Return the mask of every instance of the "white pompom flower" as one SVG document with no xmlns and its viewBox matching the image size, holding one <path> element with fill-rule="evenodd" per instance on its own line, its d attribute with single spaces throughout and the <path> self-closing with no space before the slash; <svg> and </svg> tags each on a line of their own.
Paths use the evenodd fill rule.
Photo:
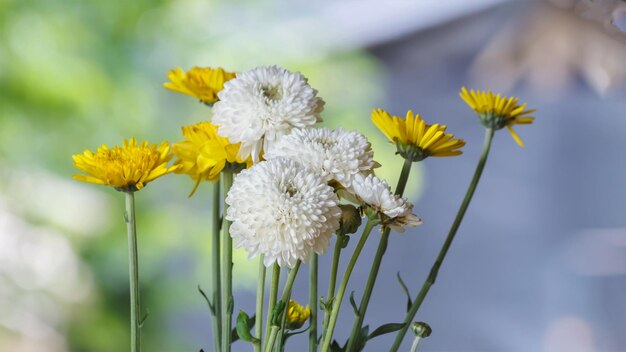
<svg viewBox="0 0 626 352">
<path fill-rule="evenodd" d="M 317 91 L 309 85 L 306 78 L 298 72 L 294 73 L 277 66 L 255 68 L 246 72 L 238 73 L 235 78 L 225 83 L 224 88 L 218 93 L 219 101 L 214 105 L 212 122 L 219 127 L 219 134 L 229 139 L 231 143 L 241 143 L 240 157 L 244 159 L 251 155 L 254 162 L 260 161 L 261 153 L 281 137 L 289 132 L 294 128 L 306 128 L 322 121 L 320 114 L 324 106 L 324 101 L 317 96 Z"/>
<path fill-rule="evenodd" d="M 406 199 L 392 193 L 386 181 L 382 180 L 371 174 L 366 176 L 360 174 L 355 176 L 353 183 L 353 190 L 357 199 L 377 213 L 383 227 L 388 227 L 398 232 L 404 232 L 404 226 L 414 227 L 422 223 L 421 219 L 416 216 L 413 212 L 413 204 Z"/>
<path fill-rule="evenodd" d="M 354 131 L 346 131 L 341 128 L 334 129 L 324 128 L 308 128 L 306 129 L 294 129 L 267 150 L 264 157 L 268 160 L 275 158 L 282 157 L 297 161 L 313 171 L 321 174 L 328 181 L 334 180 L 347 188 L 351 187 L 354 176 L 361 173 L 367 174 L 380 165 L 373 160 L 373 152 L 370 143 L 364 135 Z"/>
<path fill-rule="evenodd" d="M 333 233 L 338 229 L 341 212 L 338 198 L 322 176 L 307 169 L 298 163 L 283 157 L 259 163 L 237 175 L 226 199 L 226 203 L 230 206 L 227 211 L 226 219 L 232 222 L 229 232 L 235 241 L 235 246 L 245 248 L 251 258 L 263 253 L 265 267 L 277 262 L 279 266 L 293 268 L 298 260 L 307 262 L 312 252 L 323 254 L 329 245 Z"/>
</svg>

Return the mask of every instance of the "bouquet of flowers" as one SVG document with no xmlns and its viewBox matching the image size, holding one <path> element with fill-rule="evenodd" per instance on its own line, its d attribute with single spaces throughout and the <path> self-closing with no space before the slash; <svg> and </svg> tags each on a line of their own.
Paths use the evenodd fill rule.
<svg viewBox="0 0 626 352">
<path fill-rule="evenodd" d="M 141 316 L 134 195 L 151 181 L 170 173 L 187 174 L 194 182 L 190 197 L 203 181 L 213 184 L 212 230 L 207 239 L 211 244 L 211 288 L 208 294 L 201 292 L 208 301 L 212 317 L 213 351 L 230 351 L 233 341 L 240 340 L 249 343 L 254 351 L 284 351 L 290 336 L 308 331 L 310 351 L 362 351 L 370 339 L 393 332 L 396 336 L 390 351 L 397 351 L 409 329 L 415 334 L 412 350 L 416 350 L 421 339 L 431 333 L 427 324 L 413 320 L 435 280 L 471 200 L 484 168 L 495 131 L 506 127 L 519 145 L 524 145 L 512 128 L 515 124 L 529 124 L 533 122 L 532 112 L 516 98 L 462 88 L 460 96 L 475 112 L 486 131 L 483 150 L 474 175 L 443 245 L 419 293 L 413 298 L 399 276 L 400 283 L 409 297 L 407 311 L 400 323 L 385 324 L 371 331 L 364 323 L 370 300 L 391 233 L 421 224 L 421 219 L 413 212 L 413 204 L 403 196 L 413 163 L 432 157 L 448 157 L 460 155 L 465 142 L 446 132 L 446 126 L 427 123 L 410 109 L 403 118 L 380 109 L 372 111 L 372 122 L 397 148 L 398 160 L 403 166 L 394 190 L 376 174 L 377 163 L 370 143 L 364 135 L 355 131 L 318 127 L 325 103 L 303 75 L 277 66 L 255 68 L 247 72 L 231 73 L 219 68 L 194 68 L 187 72 L 177 68 L 169 72 L 165 88 L 195 97 L 211 109 L 211 120 L 182 128 L 183 140 L 170 145 L 166 142 L 156 145 L 131 138 L 112 148 L 102 145 L 95 153 L 88 150 L 73 156 L 75 167 L 85 173 L 73 176 L 76 180 L 114 187 L 125 195 L 129 250 L 131 351 L 140 352 L 140 331 L 145 318 Z M 361 251 L 375 228 L 381 233 L 375 236 L 379 244 L 359 303 L 351 296 L 349 300 L 355 315 L 350 336 L 346 342 L 336 341 L 333 336 L 352 272 L 360 258 Z M 232 256 L 233 246 L 245 249 L 251 258 L 260 257 L 255 313 L 242 311 L 233 319 L 235 304 L 233 293 Z M 309 301 L 306 307 L 291 299 L 293 283 L 303 264 L 309 267 Z M 325 259 L 331 262 L 328 285 L 320 287 L 318 280 L 318 262 Z M 347 267 L 339 270 L 340 255 L 350 256 Z M 271 284 L 266 288 L 266 269 L 271 271 Z M 280 291 L 280 276 L 286 274 L 288 278 Z"/>
</svg>

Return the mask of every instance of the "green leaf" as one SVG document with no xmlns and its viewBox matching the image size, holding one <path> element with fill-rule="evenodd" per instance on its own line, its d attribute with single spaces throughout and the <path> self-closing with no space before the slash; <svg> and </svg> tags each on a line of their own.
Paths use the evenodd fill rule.
<svg viewBox="0 0 626 352">
<path fill-rule="evenodd" d="M 271 324 L 274 326 L 281 326 L 282 322 L 280 318 L 286 304 L 281 300 L 279 300 L 274 307 L 272 314 Z"/>
<path fill-rule="evenodd" d="M 200 285 L 198 285 L 198 290 L 200 293 L 204 298 L 208 305 L 212 315 L 215 316 L 215 311 L 214 307 L 212 303 L 207 296 L 203 290 L 202 290 Z"/>
<path fill-rule="evenodd" d="M 320 303 L 321 309 L 329 313 L 332 311 L 332 307 L 335 299 L 334 297 L 329 298 L 327 301 L 324 301 L 324 296 L 321 296 L 320 299 Z"/>
<path fill-rule="evenodd" d="M 150 314 L 150 312 L 148 309 L 146 313 L 140 321 L 139 323 L 139 327 L 142 328 L 144 324 L 145 320 L 146 321 Z"/>
<path fill-rule="evenodd" d="M 412 306 L 412 301 L 411 297 L 410 292 L 407 286 L 404 282 L 400 275 L 400 274 L 399 270 L 397 273 L 397 277 L 398 281 L 401 286 L 407 297 L 407 312 L 409 311 L 411 306 Z"/>
<path fill-rule="evenodd" d="M 239 336 L 235 326 L 231 331 L 231 342 L 234 342 L 239 340 Z M 251 330 L 254 326 L 256 318 L 256 316 L 252 316 L 254 317 L 249 318 L 248 322 L 248 326 L 249 326 Z"/>
<path fill-rule="evenodd" d="M 253 343 L 259 343 L 260 340 L 251 335 L 250 331 L 254 323 L 255 317 L 251 318 L 241 309 L 237 317 L 236 326 L 236 333 L 242 340 Z"/>
<path fill-rule="evenodd" d="M 282 343 L 283 345 L 282 351 L 284 351 L 284 347 L 288 338 L 295 335 L 301 334 L 307 331 L 308 331 L 311 326 L 310 325 L 306 327 L 306 328 L 299 331 L 291 332 L 285 332 Z"/>
<path fill-rule="evenodd" d="M 340 248 L 342 249 L 346 248 L 349 243 L 350 239 L 350 237 L 346 235 L 340 235 L 337 240 L 340 241 L 339 244 Z"/>
<path fill-rule="evenodd" d="M 369 325 L 365 325 L 367 326 L 362 327 L 358 336 L 356 336 L 356 339 L 354 344 L 356 352 L 357 351 L 361 351 L 364 349 L 366 342 L 367 344 L 369 329 Z"/>
<path fill-rule="evenodd" d="M 346 346 L 341 347 L 337 341 L 335 340 L 334 339 L 330 346 L 330 351 L 333 352 L 345 352 L 346 348 Z"/>
<path fill-rule="evenodd" d="M 349 298 L 350 303 L 353 308 L 354 312 L 354 313 L 358 318 L 359 314 L 359 310 L 354 299 L 354 291 L 352 291 Z"/>
<path fill-rule="evenodd" d="M 376 329 L 368 336 L 367 335 L 367 340 L 373 339 L 375 337 L 389 333 L 397 331 L 401 329 L 405 326 L 405 323 L 389 323 L 381 326 Z"/>
</svg>

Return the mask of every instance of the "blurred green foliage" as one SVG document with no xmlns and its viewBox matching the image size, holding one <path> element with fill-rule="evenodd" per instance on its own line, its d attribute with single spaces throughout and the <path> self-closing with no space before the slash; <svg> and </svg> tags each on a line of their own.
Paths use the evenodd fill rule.
<svg viewBox="0 0 626 352">
<path fill-rule="evenodd" d="M 186 0 L 120 2 L 116 1 L 0 0 L 0 98 L 0 164 L 1 197 L 11 201 L 18 216 L 35 226 L 64 233 L 81 259 L 93 288 L 88 297 L 61 307 L 58 320 L 53 320 L 52 326 L 66 341 L 58 345 L 73 351 L 124 351 L 128 342 L 128 272 L 122 196 L 111 189 L 69 181 L 73 170 L 70 156 L 85 149 L 93 150 L 102 143 L 117 144 L 131 135 L 157 143 L 162 140 L 177 141 L 180 137 L 180 126 L 210 118 L 209 109 L 190 98 L 162 89 L 166 72 L 173 67 L 221 66 L 229 70 L 243 70 L 264 64 L 277 64 L 303 72 L 327 103 L 324 115 L 328 126 L 355 128 L 369 136 L 377 152 L 377 160 L 387 166 L 378 174 L 391 178 L 402 164 L 393 158 L 393 148 L 369 124 L 370 110 L 384 103 L 379 64 L 365 53 L 357 50 L 342 51 L 323 46 L 325 35 L 320 22 L 319 37 L 305 39 L 275 23 L 288 22 L 289 12 L 273 3 L 248 1 L 226 2 Z M 186 199 L 193 182 L 182 176 L 169 176 L 151 184 L 137 195 L 142 305 L 150 314 L 143 331 L 145 351 L 194 350 L 209 346 L 209 312 L 196 288 L 198 284 L 209 288 L 209 210 L 210 188 L 204 184 L 192 199 Z M 34 206 L 40 196 L 31 186 L 52 181 L 59 197 L 52 197 L 47 207 L 58 207 L 60 197 L 71 204 L 85 199 L 85 193 L 96 197 L 76 207 L 100 220 L 81 229 L 54 218 L 51 213 Z M 245 253 L 236 252 L 236 290 L 253 290 L 256 263 L 247 260 Z M 23 337 L 6 322 L 0 325 L 0 350 L 6 350 Z M 25 188 L 11 187 L 22 175 L 31 175 Z"/>
</svg>

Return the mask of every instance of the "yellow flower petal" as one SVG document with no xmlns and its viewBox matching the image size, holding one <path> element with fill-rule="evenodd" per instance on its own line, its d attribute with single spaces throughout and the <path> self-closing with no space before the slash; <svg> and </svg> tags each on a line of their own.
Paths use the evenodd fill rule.
<svg viewBox="0 0 626 352">
<path fill-rule="evenodd" d="M 146 183 L 150 182 L 178 168 L 178 166 L 167 167 L 167 163 L 173 158 L 169 151 L 169 143 L 163 142 L 160 146 L 154 145 L 149 145 L 146 140 L 139 145 L 134 137 L 123 141 L 122 147 L 116 146 L 110 149 L 107 145 L 103 145 L 94 153 L 86 150 L 81 154 L 73 155 L 74 166 L 87 174 L 74 175 L 73 178 L 79 181 L 111 186 L 119 190 L 128 191 L 135 191 L 144 187 Z"/>
<path fill-rule="evenodd" d="M 519 137 L 512 128 L 513 125 L 524 124 L 530 124 L 534 121 L 534 117 L 528 116 L 537 110 L 531 109 L 527 109 L 527 103 L 519 104 L 519 98 L 502 96 L 499 94 L 495 95 L 489 91 L 480 91 L 468 90 L 463 86 L 459 95 L 478 115 L 483 123 L 486 127 L 496 129 L 507 128 L 515 140 L 520 146 L 524 145 Z"/>
<path fill-rule="evenodd" d="M 224 83 L 235 77 L 235 73 L 225 72 L 222 68 L 198 67 L 193 67 L 190 71 L 186 72 L 179 68 L 174 69 L 168 72 L 167 77 L 170 81 L 163 84 L 164 87 L 170 90 L 195 97 L 204 103 L 209 104 L 215 103 L 218 99 L 217 94 L 224 88 Z"/>
<path fill-rule="evenodd" d="M 419 114 L 414 114 L 409 110 L 404 119 L 397 116 L 391 116 L 388 112 L 379 109 L 372 111 L 372 121 L 381 132 L 392 142 L 399 143 L 398 150 L 401 155 L 406 158 L 411 157 L 415 162 L 429 156 L 449 156 L 463 154 L 459 149 L 465 145 L 464 141 L 460 139 L 454 139 L 454 135 L 445 133 L 446 127 L 438 124 L 428 125 L 421 118 Z"/>
<path fill-rule="evenodd" d="M 252 161 L 250 157 L 243 161 L 239 156 L 240 143 L 235 144 L 231 144 L 227 138 L 221 136 L 217 133 L 218 127 L 209 122 L 202 122 L 189 126 L 185 126 L 181 129 L 185 140 L 172 144 L 172 150 L 177 159 L 175 164 L 181 166 L 174 172 L 189 175 L 195 182 L 194 188 L 189 196 L 193 194 L 201 181 L 217 181 L 220 174 L 227 165 L 241 165 L 247 167 L 252 166 Z"/>
</svg>

